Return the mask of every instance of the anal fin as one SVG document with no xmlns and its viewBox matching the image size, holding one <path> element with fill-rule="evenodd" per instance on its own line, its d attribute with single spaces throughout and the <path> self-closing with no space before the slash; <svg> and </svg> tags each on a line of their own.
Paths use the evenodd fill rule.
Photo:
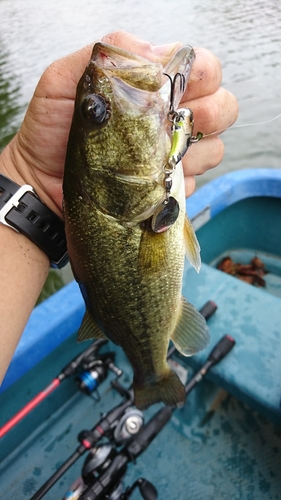
<svg viewBox="0 0 281 500">
<path fill-rule="evenodd" d="M 195 307 L 186 301 L 184 297 L 182 297 L 182 308 L 180 317 L 176 328 L 171 338 L 177 350 L 182 354 L 186 356 L 192 355 L 206 348 L 210 340 L 209 331 L 205 320 Z"/>
<path fill-rule="evenodd" d="M 95 322 L 89 311 L 87 309 L 82 321 L 80 328 L 79 328 L 77 340 L 78 342 L 83 341 L 90 339 L 95 339 L 97 338 L 104 339 L 108 338 L 106 336 L 101 330 Z"/>
</svg>

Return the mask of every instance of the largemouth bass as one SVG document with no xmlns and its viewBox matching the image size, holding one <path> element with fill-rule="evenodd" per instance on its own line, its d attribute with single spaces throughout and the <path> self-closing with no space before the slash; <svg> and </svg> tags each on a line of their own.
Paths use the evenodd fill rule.
<svg viewBox="0 0 281 500">
<path fill-rule="evenodd" d="M 73 118 L 67 150 L 63 187 L 65 224 L 70 262 L 86 304 L 86 311 L 78 336 L 79 341 L 91 338 L 106 337 L 123 348 L 133 368 L 135 403 L 141 410 L 160 400 L 172 406 L 185 401 L 184 387 L 165 361 L 170 338 L 183 355 L 191 355 L 205 347 L 209 339 L 205 321 L 195 308 L 181 297 L 185 250 L 196 269 L 200 266 L 199 246 L 191 225 L 185 215 L 185 195 L 183 173 L 180 162 L 173 170 L 167 201 L 167 181 L 165 186 L 165 166 L 171 150 L 171 125 L 167 119 L 170 103 L 170 82 L 165 73 L 174 78 L 178 71 L 187 81 L 194 55 L 192 47 L 184 47 L 177 52 L 166 67 L 120 49 L 99 42 L 94 46 L 91 58 L 78 85 Z M 172 222 L 165 215 L 165 206 L 171 199 L 177 207 L 177 213 Z M 173 105 L 177 106 L 181 96 L 178 89 L 174 88 Z M 159 231 L 152 228 L 157 225 L 164 214 Z"/>
</svg>

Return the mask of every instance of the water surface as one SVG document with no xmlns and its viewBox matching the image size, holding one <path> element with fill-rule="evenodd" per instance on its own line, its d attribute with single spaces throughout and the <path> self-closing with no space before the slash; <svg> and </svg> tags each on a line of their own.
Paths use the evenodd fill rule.
<svg viewBox="0 0 281 500">
<path fill-rule="evenodd" d="M 54 60 L 100 38 L 112 30 L 123 29 L 158 44 L 179 40 L 194 46 L 203 46 L 213 51 L 221 61 L 223 69 L 223 85 L 234 93 L 239 100 L 240 116 L 237 124 L 255 123 L 269 120 L 281 112 L 280 96 L 281 92 L 281 5 L 279 0 L 218 0 L 214 2 L 210 0 L 159 0 L 138 2 L 133 0 L 105 0 L 98 2 L 91 0 L 40 0 L 26 0 L 0 0 L 0 148 L 5 145 L 18 128 L 37 82 L 45 68 Z M 257 126 L 234 128 L 224 133 L 225 155 L 221 165 L 198 179 L 199 185 L 225 172 L 238 169 L 260 167 L 280 168 L 281 144 L 279 133 L 281 118 L 274 122 Z"/>
</svg>

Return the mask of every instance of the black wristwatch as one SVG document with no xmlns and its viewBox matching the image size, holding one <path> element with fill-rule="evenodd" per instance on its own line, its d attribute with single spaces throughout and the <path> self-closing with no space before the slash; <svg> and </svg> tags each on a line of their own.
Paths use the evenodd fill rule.
<svg viewBox="0 0 281 500">
<path fill-rule="evenodd" d="M 60 268 L 67 264 L 68 258 L 64 222 L 42 202 L 36 194 L 33 188 L 29 185 L 20 186 L 0 173 L 0 223 L 10 227 L 18 232 L 22 233 L 46 253 L 50 260 L 51 267 Z"/>
</svg>

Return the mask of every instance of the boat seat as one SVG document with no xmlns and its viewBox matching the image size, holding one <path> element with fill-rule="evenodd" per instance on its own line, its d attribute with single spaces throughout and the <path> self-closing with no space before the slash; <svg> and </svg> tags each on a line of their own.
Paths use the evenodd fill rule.
<svg viewBox="0 0 281 500">
<path fill-rule="evenodd" d="M 186 298 L 199 309 L 209 300 L 213 300 L 217 304 L 218 308 L 214 315 L 208 321 L 211 339 L 210 346 L 205 350 L 190 358 L 185 358 L 188 365 L 197 370 L 206 359 L 206 352 L 210 350 L 223 335 L 228 334 L 235 339 L 236 345 L 229 355 L 209 372 L 209 377 L 214 382 L 274 422 L 280 425 L 281 421 L 281 411 L 280 407 L 281 389 L 281 299 L 266 292 L 263 288 L 258 288 L 243 282 L 208 265 L 202 264 L 201 270 L 198 275 L 190 265 L 186 267 L 183 293 Z"/>
</svg>

